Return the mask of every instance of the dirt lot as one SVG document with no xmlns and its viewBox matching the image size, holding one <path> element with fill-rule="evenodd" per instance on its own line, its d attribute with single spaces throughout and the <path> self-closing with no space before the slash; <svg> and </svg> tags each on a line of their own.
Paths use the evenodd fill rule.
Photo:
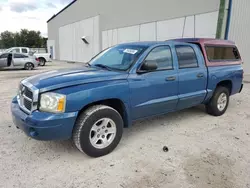
<svg viewBox="0 0 250 188">
<path fill-rule="evenodd" d="M 16 94 L 19 81 L 23 78 L 46 71 L 66 67 L 79 66 L 75 64 L 57 63 L 50 63 L 49 65 L 34 71 L 12 70 L 0 71 L 0 175 L 0 187 L 43 188 L 51 188 L 55 187 L 62 188 L 104 187 L 115 188 L 182 188 L 230 188 L 234 187 L 245 188 L 250 188 L 250 84 L 246 83 L 242 93 L 231 98 L 231 102 L 227 113 L 221 117 L 213 117 L 206 114 L 202 107 L 198 107 L 135 123 L 132 128 L 125 130 L 122 141 L 114 152 L 106 156 L 95 159 L 86 156 L 73 147 L 70 141 L 54 142 L 42 142 L 33 140 L 27 137 L 13 125 L 10 113 L 10 105 L 12 97 Z M 163 152 L 162 146 L 168 146 L 169 152 Z"/>
</svg>

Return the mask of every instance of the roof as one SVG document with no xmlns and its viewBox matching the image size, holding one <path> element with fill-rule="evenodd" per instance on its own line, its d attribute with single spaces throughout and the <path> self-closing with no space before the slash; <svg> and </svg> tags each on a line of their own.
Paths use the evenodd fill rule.
<svg viewBox="0 0 250 188">
<path fill-rule="evenodd" d="M 235 45 L 235 43 L 233 41 L 220 39 L 210 38 L 181 38 L 177 39 L 173 39 L 172 41 L 185 42 L 191 42 L 203 44 L 216 45 L 214 44 L 227 45 Z"/>
<path fill-rule="evenodd" d="M 160 42 L 156 41 L 142 41 L 140 42 L 130 42 L 118 44 L 119 45 L 128 45 L 143 46 L 150 46 L 161 43 L 167 43 L 163 41 Z"/>
<path fill-rule="evenodd" d="M 48 23 L 49 22 L 61 13 L 73 4 L 78 0 L 74 0 L 69 4 L 56 14 L 51 17 L 47 22 Z"/>
<path fill-rule="evenodd" d="M 165 44 L 170 42 L 174 42 L 193 43 L 199 43 L 203 45 L 234 45 L 236 44 L 232 41 L 228 40 L 217 39 L 211 38 L 176 38 L 178 39 L 174 39 L 163 41 L 155 41 L 135 42 L 123 43 L 119 45 L 129 45 L 146 46 L 152 46 L 158 44 Z"/>
</svg>

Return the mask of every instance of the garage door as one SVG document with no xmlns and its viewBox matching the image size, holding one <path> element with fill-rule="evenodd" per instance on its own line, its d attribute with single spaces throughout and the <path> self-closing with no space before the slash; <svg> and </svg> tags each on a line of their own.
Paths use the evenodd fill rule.
<svg viewBox="0 0 250 188">
<path fill-rule="evenodd" d="M 104 49 L 113 45 L 121 43 L 139 41 L 162 41 L 171 39 L 175 38 L 190 37 L 206 37 L 215 38 L 216 34 L 218 15 L 218 11 L 214 12 L 206 13 L 205 14 L 193 15 L 185 17 L 173 19 L 154 22 L 142 24 L 134 26 L 127 27 L 114 29 L 105 31 L 102 32 L 102 48 Z"/>
<path fill-rule="evenodd" d="M 99 24 L 99 16 L 97 16 L 77 22 L 76 22 L 72 24 L 66 25 L 60 28 L 59 29 L 59 42 L 60 60 L 70 61 L 81 62 L 85 62 L 89 61 L 92 57 L 100 51 L 100 42 L 99 31 L 100 33 Z M 85 43 L 82 39 L 83 37 L 86 38 L 87 43 Z"/>
</svg>

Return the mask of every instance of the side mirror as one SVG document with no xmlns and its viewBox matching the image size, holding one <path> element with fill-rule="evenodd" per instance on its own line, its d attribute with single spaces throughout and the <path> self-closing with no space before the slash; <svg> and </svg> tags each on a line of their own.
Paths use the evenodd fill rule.
<svg viewBox="0 0 250 188">
<path fill-rule="evenodd" d="M 158 66 L 157 67 L 157 62 L 153 60 L 148 60 L 150 61 L 144 61 L 143 64 L 138 72 L 141 73 L 148 72 L 152 71 L 157 70 Z"/>
</svg>

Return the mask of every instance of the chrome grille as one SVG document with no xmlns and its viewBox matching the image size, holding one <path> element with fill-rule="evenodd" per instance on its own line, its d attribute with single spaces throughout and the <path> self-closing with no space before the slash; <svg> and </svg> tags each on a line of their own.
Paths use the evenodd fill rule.
<svg viewBox="0 0 250 188">
<path fill-rule="evenodd" d="M 19 100 L 19 104 L 20 108 L 24 110 L 25 112 L 30 113 L 32 111 L 33 105 L 33 92 L 26 86 L 22 84 L 20 84 L 19 90 L 19 94 L 18 96 Z"/>
<path fill-rule="evenodd" d="M 30 111 L 32 110 L 32 102 L 24 98 L 23 105 L 24 103 L 24 107 Z"/>
<path fill-rule="evenodd" d="M 24 95 L 30 99 L 33 99 L 33 95 L 32 91 L 30 91 L 26 86 L 25 92 L 24 90 Z"/>
</svg>

